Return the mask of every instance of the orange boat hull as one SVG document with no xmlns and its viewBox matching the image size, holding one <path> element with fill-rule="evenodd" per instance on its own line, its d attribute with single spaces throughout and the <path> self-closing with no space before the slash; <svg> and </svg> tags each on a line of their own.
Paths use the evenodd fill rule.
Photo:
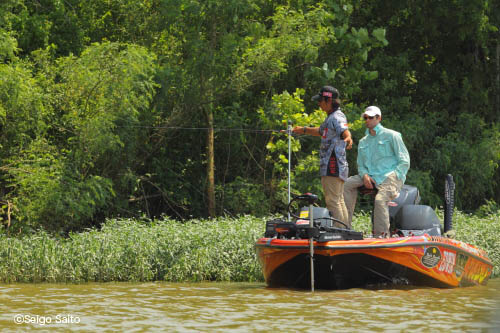
<svg viewBox="0 0 500 333">
<path fill-rule="evenodd" d="M 493 265 L 484 251 L 466 243 L 443 237 L 425 235 L 421 236 L 380 239 L 371 238 L 360 240 L 314 242 L 315 284 L 322 289 L 340 289 L 361 286 L 374 283 L 386 282 L 422 285 L 437 287 L 457 287 L 486 284 L 492 272 Z M 306 287 L 310 285 L 309 262 L 309 240 L 305 239 L 292 240 L 272 238 L 260 238 L 256 244 L 257 255 L 262 266 L 264 276 L 268 285 L 274 287 Z"/>
</svg>

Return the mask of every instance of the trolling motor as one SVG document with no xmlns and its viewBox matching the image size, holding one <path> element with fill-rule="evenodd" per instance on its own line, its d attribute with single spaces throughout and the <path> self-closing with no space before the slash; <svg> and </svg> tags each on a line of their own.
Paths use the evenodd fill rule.
<svg viewBox="0 0 500 333">
<path fill-rule="evenodd" d="M 310 193 L 304 193 L 306 194 L 299 195 L 290 200 L 288 206 L 287 205 L 287 210 L 290 216 L 296 219 L 300 219 L 304 217 L 301 213 L 300 215 L 302 216 L 298 216 L 291 211 L 292 206 L 291 206 L 293 202 L 298 201 L 306 201 L 308 205 L 314 205 L 318 200 L 318 196 L 314 194 Z M 305 207 L 301 209 L 305 211 Z M 307 217 L 307 216 L 308 215 L 304 216 Z"/>
<path fill-rule="evenodd" d="M 310 254 L 312 259 L 313 253 L 312 242 L 314 238 L 318 239 L 319 233 L 319 228 L 315 227 L 314 222 L 315 221 L 314 216 L 314 209 L 313 205 L 317 202 L 318 196 L 314 194 L 310 193 L 306 193 L 297 197 L 293 199 L 299 200 L 306 201 L 309 205 L 307 212 L 309 219 L 309 224 L 307 224 L 305 228 L 301 228 L 306 232 L 306 236 L 310 241 Z"/>
</svg>

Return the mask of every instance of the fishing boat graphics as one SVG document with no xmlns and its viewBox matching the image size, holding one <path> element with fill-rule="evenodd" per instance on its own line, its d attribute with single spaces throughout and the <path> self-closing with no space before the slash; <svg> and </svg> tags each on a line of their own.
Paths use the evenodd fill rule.
<svg viewBox="0 0 500 333">
<path fill-rule="evenodd" d="M 387 284 L 406 284 L 436 287 L 459 287 L 486 284 L 492 272 L 492 264 L 485 252 L 465 243 L 443 237 L 430 236 L 426 234 L 421 236 L 383 238 L 368 238 L 361 240 L 348 240 L 321 242 L 314 241 L 315 281 L 316 287 L 322 289 L 340 289 Z M 267 284 L 272 287 L 309 288 L 310 282 L 308 271 L 309 244 L 307 239 L 297 240 L 270 238 L 262 238 L 257 241 L 256 248 Z"/>
</svg>

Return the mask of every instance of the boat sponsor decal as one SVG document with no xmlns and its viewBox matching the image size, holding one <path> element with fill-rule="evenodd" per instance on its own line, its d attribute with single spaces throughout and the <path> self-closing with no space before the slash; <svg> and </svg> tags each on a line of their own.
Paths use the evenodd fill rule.
<svg viewBox="0 0 500 333">
<path fill-rule="evenodd" d="M 455 265 L 456 259 L 456 254 L 457 253 L 445 250 L 443 252 L 443 260 L 441 260 L 438 270 L 446 273 L 451 274 L 453 273 L 453 269 Z"/>
<path fill-rule="evenodd" d="M 465 250 L 465 251 L 480 257 L 487 257 L 487 255 L 485 251 L 477 248 L 473 246 L 458 240 L 453 239 L 439 236 L 431 236 L 431 241 L 443 243 L 449 245 L 460 248 Z"/>
<path fill-rule="evenodd" d="M 309 213 L 308 210 L 302 210 L 304 211 L 300 211 L 300 218 L 308 218 Z"/>
<path fill-rule="evenodd" d="M 441 252 L 438 247 L 431 246 L 426 248 L 424 254 L 421 259 L 421 262 L 425 267 L 430 268 L 436 267 L 439 262 L 441 259 Z"/>
<path fill-rule="evenodd" d="M 469 258 L 468 256 L 462 253 L 458 253 L 455 268 L 455 273 L 457 277 L 460 281 L 460 278 L 465 269 L 467 262 Z"/>
<path fill-rule="evenodd" d="M 466 285 L 470 283 L 475 284 L 484 284 L 490 277 L 492 272 L 491 267 L 477 260 L 468 260 L 466 266 L 460 279 L 459 280 L 461 285 Z"/>
<path fill-rule="evenodd" d="M 474 247 L 470 245 L 463 242 L 460 242 L 459 245 L 460 247 L 468 252 L 480 257 L 485 257 L 486 255 L 486 253 L 485 252 Z"/>
<path fill-rule="evenodd" d="M 296 225 L 306 225 L 310 224 L 310 221 L 308 220 L 301 219 L 296 221 Z"/>
</svg>

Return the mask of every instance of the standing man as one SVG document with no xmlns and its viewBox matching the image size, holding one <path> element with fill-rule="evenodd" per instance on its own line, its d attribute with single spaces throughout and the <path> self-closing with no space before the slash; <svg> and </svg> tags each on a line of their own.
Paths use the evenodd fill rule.
<svg viewBox="0 0 500 333">
<path fill-rule="evenodd" d="M 343 222 L 350 228 L 350 221 L 348 224 L 348 215 L 343 195 L 344 189 L 344 183 L 347 179 L 348 175 L 348 165 L 346 157 L 346 149 L 351 149 L 352 145 L 351 133 L 348 129 L 346 117 L 340 109 L 339 93 L 337 89 L 331 86 L 324 86 L 317 95 L 313 96 L 312 100 L 318 102 L 319 107 L 328 115 L 320 127 L 294 127 L 292 131 L 298 134 L 305 134 L 315 136 L 321 136 L 320 155 L 320 169 L 321 181 L 324 192 L 327 209 L 332 213 L 332 217 Z M 337 227 L 344 227 L 338 223 Z"/>
<path fill-rule="evenodd" d="M 363 116 L 367 130 L 365 136 L 359 141 L 357 162 L 358 166 L 358 175 L 349 177 L 345 184 L 344 191 L 344 197 L 348 212 L 348 221 L 351 223 L 357 197 L 357 188 L 364 185 L 368 189 L 376 188 L 378 191 L 375 197 L 373 223 L 373 234 L 377 237 L 389 237 L 389 229 L 390 223 L 389 218 L 388 203 L 397 197 L 405 181 L 407 172 L 410 166 L 410 159 L 408 151 L 399 132 L 384 128 L 380 123 L 382 118 L 380 109 L 375 106 L 370 106 L 365 109 Z"/>
</svg>

